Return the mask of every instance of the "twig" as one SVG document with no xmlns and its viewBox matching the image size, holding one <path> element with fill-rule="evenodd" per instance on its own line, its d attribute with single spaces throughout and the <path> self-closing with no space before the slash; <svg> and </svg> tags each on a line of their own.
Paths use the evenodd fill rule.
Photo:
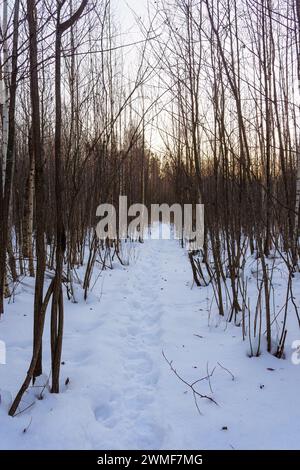
<svg viewBox="0 0 300 470">
<path fill-rule="evenodd" d="M 198 379 L 194 382 L 191 384 L 193 386 L 202 381 L 206 380 L 210 381 L 210 377 L 212 377 L 216 368 L 215 366 L 211 373 L 210 374 L 207 370 L 208 375 L 199 379 Z M 212 389 L 211 392 L 213 393 Z M 207 366 L 208 368 L 208 363 Z M 211 387 L 210 388 L 211 390 Z"/>
<path fill-rule="evenodd" d="M 22 410 L 14 414 L 13 417 L 15 417 L 23 413 L 32 407 L 35 403 L 36 402 L 32 402 L 32 403 Z"/>
<path fill-rule="evenodd" d="M 50 372 L 46 382 L 43 387 L 40 393 L 38 398 L 41 400 L 43 397 L 43 393 L 45 389 L 49 383 L 51 374 L 51 370 Z"/>
<path fill-rule="evenodd" d="M 210 374 L 209 371 L 209 365 L 207 361 L 207 378 L 209 383 L 209 387 L 212 394 L 213 392 L 213 388 L 212 390 L 211 382 L 210 378 L 211 378 L 216 368 L 215 366 Z"/>
<path fill-rule="evenodd" d="M 226 368 L 221 364 L 218 362 L 217 364 L 230 375 L 231 375 L 233 382 L 235 379 L 235 378 L 231 371 Z"/>
<path fill-rule="evenodd" d="M 162 354 L 165 360 L 168 364 L 173 373 L 175 374 L 177 378 L 190 388 L 192 390 L 198 412 L 201 414 L 197 401 L 197 397 L 204 399 L 207 399 L 217 405 L 219 404 L 211 397 L 207 395 L 202 394 L 196 390 L 195 391 L 194 385 L 202 380 L 207 379 L 207 377 L 202 378 L 191 384 L 189 383 L 181 377 L 173 366 L 171 361 L 169 361 L 165 355 L 164 351 L 162 351 Z"/>
<path fill-rule="evenodd" d="M 32 421 L 32 417 L 31 416 L 29 424 L 27 425 L 28 426 L 23 429 L 23 433 L 26 433 L 31 425 Z"/>
</svg>

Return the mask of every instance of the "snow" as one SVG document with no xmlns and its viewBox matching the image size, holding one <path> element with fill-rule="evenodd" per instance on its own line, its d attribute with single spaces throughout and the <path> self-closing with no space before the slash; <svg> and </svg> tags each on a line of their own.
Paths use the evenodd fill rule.
<svg viewBox="0 0 300 470">
<path fill-rule="evenodd" d="M 6 343 L 7 365 L 0 365 L 0 449 L 295 449 L 299 448 L 300 414 L 298 403 L 300 379 L 300 366 L 293 365 L 291 358 L 291 342 L 300 337 L 296 327 L 288 340 L 285 359 L 280 360 L 265 352 L 258 358 L 248 358 L 249 342 L 242 340 L 241 328 L 227 323 L 219 317 L 212 303 L 212 291 L 210 287 L 195 288 L 192 283 L 192 276 L 186 253 L 175 240 L 147 240 L 142 244 L 128 244 L 129 266 L 122 266 L 115 260 L 113 270 L 95 269 L 93 277 L 95 284 L 85 303 L 81 286 L 77 285 L 75 290 L 78 303 L 65 300 L 65 331 L 61 372 L 61 393 L 57 395 L 50 394 L 47 385 L 50 369 L 49 332 L 49 310 L 44 338 L 44 374 L 36 384 L 41 387 L 30 388 L 21 404 L 21 409 L 31 406 L 13 419 L 7 413 L 11 402 L 24 378 L 31 357 L 32 329 L 33 279 L 25 278 L 17 287 L 13 301 L 8 304 L 0 325 L 0 339 Z M 191 389 L 176 376 L 162 355 L 162 351 L 183 380 L 190 383 L 206 376 L 215 369 L 212 376 L 199 382 L 196 387 L 201 394 L 211 396 L 217 403 L 198 397 L 198 410 Z M 284 300 L 279 281 L 275 292 L 282 304 Z M 82 278 L 84 270 L 79 270 L 78 275 Z"/>
</svg>

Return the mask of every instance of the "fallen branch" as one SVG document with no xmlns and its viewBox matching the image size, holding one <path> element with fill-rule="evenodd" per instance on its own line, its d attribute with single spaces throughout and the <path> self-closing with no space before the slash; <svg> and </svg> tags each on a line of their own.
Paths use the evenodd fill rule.
<svg viewBox="0 0 300 470">
<path fill-rule="evenodd" d="M 219 404 L 211 397 L 207 395 L 203 394 L 202 394 L 195 389 L 195 385 L 201 381 L 210 378 L 214 372 L 215 369 L 207 376 L 200 379 L 192 383 L 187 382 L 187 381 L 180 376 L 177 371 L 173 366 L 173 365 L 172 361 L 169 361 L 165 355 L 164 351 L 162 351 L 162 354 L 165 360 L 168 364 L 171 370 L 181 382 L 182 382 L 192 390 L 195 403 L 197 409 L 200 415 L 201 414 L 202 414 L 200 410 L 198 405 L 197 398 L 206 399 L 212 402 L 217 405 Z"/>
</svg>

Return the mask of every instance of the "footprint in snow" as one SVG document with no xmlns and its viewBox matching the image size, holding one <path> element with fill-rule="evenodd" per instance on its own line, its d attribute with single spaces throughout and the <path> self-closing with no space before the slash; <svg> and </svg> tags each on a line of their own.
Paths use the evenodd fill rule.
<svg viewBox="0 0 300 470">
<path fill-rule="evenodd" d="M 138 449 L 160 449 L 162 445 L 164 437 L 164 430 L 159 426 L 151 422 L 146 421 L 142 419 L 136 423 L 136 430 L 137 434 L 136 441 Z"/>
<path fill-rule="evenodd" d="M 134 300 L 131 302 L 131 306 L 136 309 L 141 310 L 141 305 L 138 301 Z"/>
<path fill-rule="evenodd" d="M 143 318 L 143 321 L 148 325 L 146 326 L 151 326 L 155 324 L 160 320 L 162 316 L 162 312 L 159 310 L 151 313 L 150 313 Z"/>
<path fill-rule="evenodd" d="M 112 416 L 113 411 L 112 407 L 108 404 L 102 404 L 98 406 L 97 406 L 94 412 L 96 417 L 97 421 L 101 421 L 106 420 Z"/>
<path fill-rule="evenodd" d="M 146 374 L 152 371 L 153 367 L 153 362 L 151 358 L 145 353 L 144 354 L 139 351 L 136 351 L 132 352 L 127 355 L 128 361 L 126 361 L 126 366 L 130 367 L 131 371 L 135 372 L 139 374 Z"/>
<path fill-rule="evenodd" d="M 132 325 L 127 327 L 127 334 L 131 336 L 135 336 L 134 337 L 140 332 L 140 328 L 139 327 L 135 325 Z"/>
<path fill-rule="evenodd" d="M 153 395 L 145 392 L 146 393 L 140 393 L 132 397 L 131 397 L 126 400 L 126 407 L 130 408 L 131 410 L 138 411 L 142 411 L 146 409 L 147 405 L 151 405 L 152 404 L 154 400 Z"/>
<path fill-rule="evenodd" d="M 97 406 L 95 410 L 94 409 L 95 418 L 97 421 L 108 428 L 114 428 L 117 424 L 118 420 L 116 415 L 114 414 L 114 410 L 112 406 L 106 403 L 100 404 L 102 405 Z"/>
</svg>

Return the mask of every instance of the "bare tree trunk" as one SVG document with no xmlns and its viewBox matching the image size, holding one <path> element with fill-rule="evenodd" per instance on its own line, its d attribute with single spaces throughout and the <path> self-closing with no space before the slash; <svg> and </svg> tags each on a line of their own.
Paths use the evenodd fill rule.
<svg viewBox="0 0 300 470">
<path fill-rule="evenodd" d="M 297 265 L 299 255 L 298 251 L 299 245 L 299 221 L 300 199 L 300 145 L 298 139 L 300 137 L 296 136 L 297 143 L 296 150 L 297 173 L 296 176 L 296 189 L 295 212 L 294 226 L 293 241 L 293 262 L 294 266 Z M 296 34 L 298 41 L 298 54 L 297 58 L 298 64 L 297 69 L 298 77 L 298 89 L 300 93 L 300 53 L 299 49 L 300 39 L 300 0 L 295 0 L 296 6 L 296 13 L 297 19 Z M 298 105 L 298 116 L 300 110 L 299 103 Z"/>
<path fill-rule="evenodd" d="M 30 160 L 30 165 L 28 178 L 26 190 L 25 205 L 24 230 L 23 243 L 23 257 L 28 258 L 29 272 L 30 276 L 34 277 L 35 273 L 34 273 L 33 250 L 32 242 L 33 228 L 34 202 L 34 194 L 35 166 L 35 162 L 33 149 L 32 144 L 32 133 L 31 129 L 29 133 L 28 144 L 28 148 Z"/>
<path fill-rule="evenodd" d="M 1 94 L 3 96 L 2 111 L 2 187 L 2 191 L 4 194 L 6 174 L 7 154 L 8 137 L 9 115 L 9 84 L 8 86 L 9 79 L 8 75 L 9 73 L 8 50 L 7 32 L 8 20 L 8 0 L 3 0 L 3 21 L 2 25 L 3 43 L 3 75 L 1 78 L 1 83 L 2 87 Z"/>
<path fill-rule="evenodd" d="M 0 250 L 0 316 L 3 311 L 3 295 L 5 295 L 8 287 L 6 279 L 6 255 L 11 235 L 9 232 L 10 228 L 9 219 L 10 213 L 11 195 L 13 171 L 14 154 L 15 144 L 15 113 L 17 85 L 18 63 L 19 15 L 20 0 L 16 0 L 14 10 L 13 29 L 12 70 L 10 84 L 10 92 L 8 92 L 8 59 L 6 39 L 7 32 L 5 28 L 4 33 L 5 37 L 4 44 L 4 85 L 5 93 L 3 107 L 3 143 L 2 147 L 3 157 L 3 174 L 4 194 L 1 190 L 1 202 L 2 236 Z M 16 272 L 12 250 L 10 250 L 9 260 L 12 268 L 12 274 L 15 281 L 16 279 Z M 4 25 L 7 29 L 7 3 L 5 0 L 4 5 Z M 8 100 L 10 97 L 10 105 L 8 108 Z M 3 286 L 6 285 L 6 290 Z"/>
<path fill-rule="evenodd" d="M 6 167 L 7 159 L 8 131 L 9 119 L 8 103 L 9 99 L 8 84 L 8 53 L 7 34 L 8 10 L 7 0 L 3 0 L 3 21 L 2 25 L 3 45 L 3 65 L 1 69 L 1 82 L 2 114 L 2 155 L 1 180 L 1 198 L 0 202 L 1 208 L 1 221 L 3 226 L 3 230 L 1 230 L 0 265 L 0 316 L 4 312 L 3 297 L 7 297 L 9 294 L 8 284 L 6 274 L 6 254 L 7 234 L 4 233 L 7 228 L 7 224 L 5 222 L 6 215 L 5 214 L 5 204 L 4 200 L 5 194 Z"/>
<path fill-rule="evenodd" d="M 33 374 L 33 378 L 42 374 L 42 344 L 41 337 L 43 333 L 41 326 L 40 318 L 43 302 L 44 277 L 45 265 L 44 223 L 44 213 L 45 209 L 44 200 L 44 177 L 40 122 L 40 107 L 39 94 L 38 71 L 37 44 L 37 27 L 36 0 L 27 0 L 27 10 L 29 31 L 30 53 L 30 85 L 32 112 L 32 129 L 33 149 L 35 165 L 35 190 L 36 212 L 36 260 L 37 258 L 34 309 L 34 332 L 33 355 L 37 357 Z"/>
<path fill-rule="evenodd" d="M 56 266 L 52 301 L 51 314 L 51 346 L 52 368 L 52 393 L 59 393 L 59 379 L 61 358 L 63 334 L 63 299 L 62 284 L 63 260 L 66 247 L 66 234 L 64 225 L 63 202 L 62 196 L 63 190 L 62 178 L 61 149 L 61 131 L 62 127 L 61 116 L 61 45 L 63 33 L 69 29 L 80 17 L 86 5 L 88 0 L 83 0 L 79 8 L 69 19 L 62 23 L 60 19 L 61 5 L 57 1 L 57 18 L 56 31 L 55 54 L 55 137 L 55 190 L 56 212 Z"/>
</svg>

